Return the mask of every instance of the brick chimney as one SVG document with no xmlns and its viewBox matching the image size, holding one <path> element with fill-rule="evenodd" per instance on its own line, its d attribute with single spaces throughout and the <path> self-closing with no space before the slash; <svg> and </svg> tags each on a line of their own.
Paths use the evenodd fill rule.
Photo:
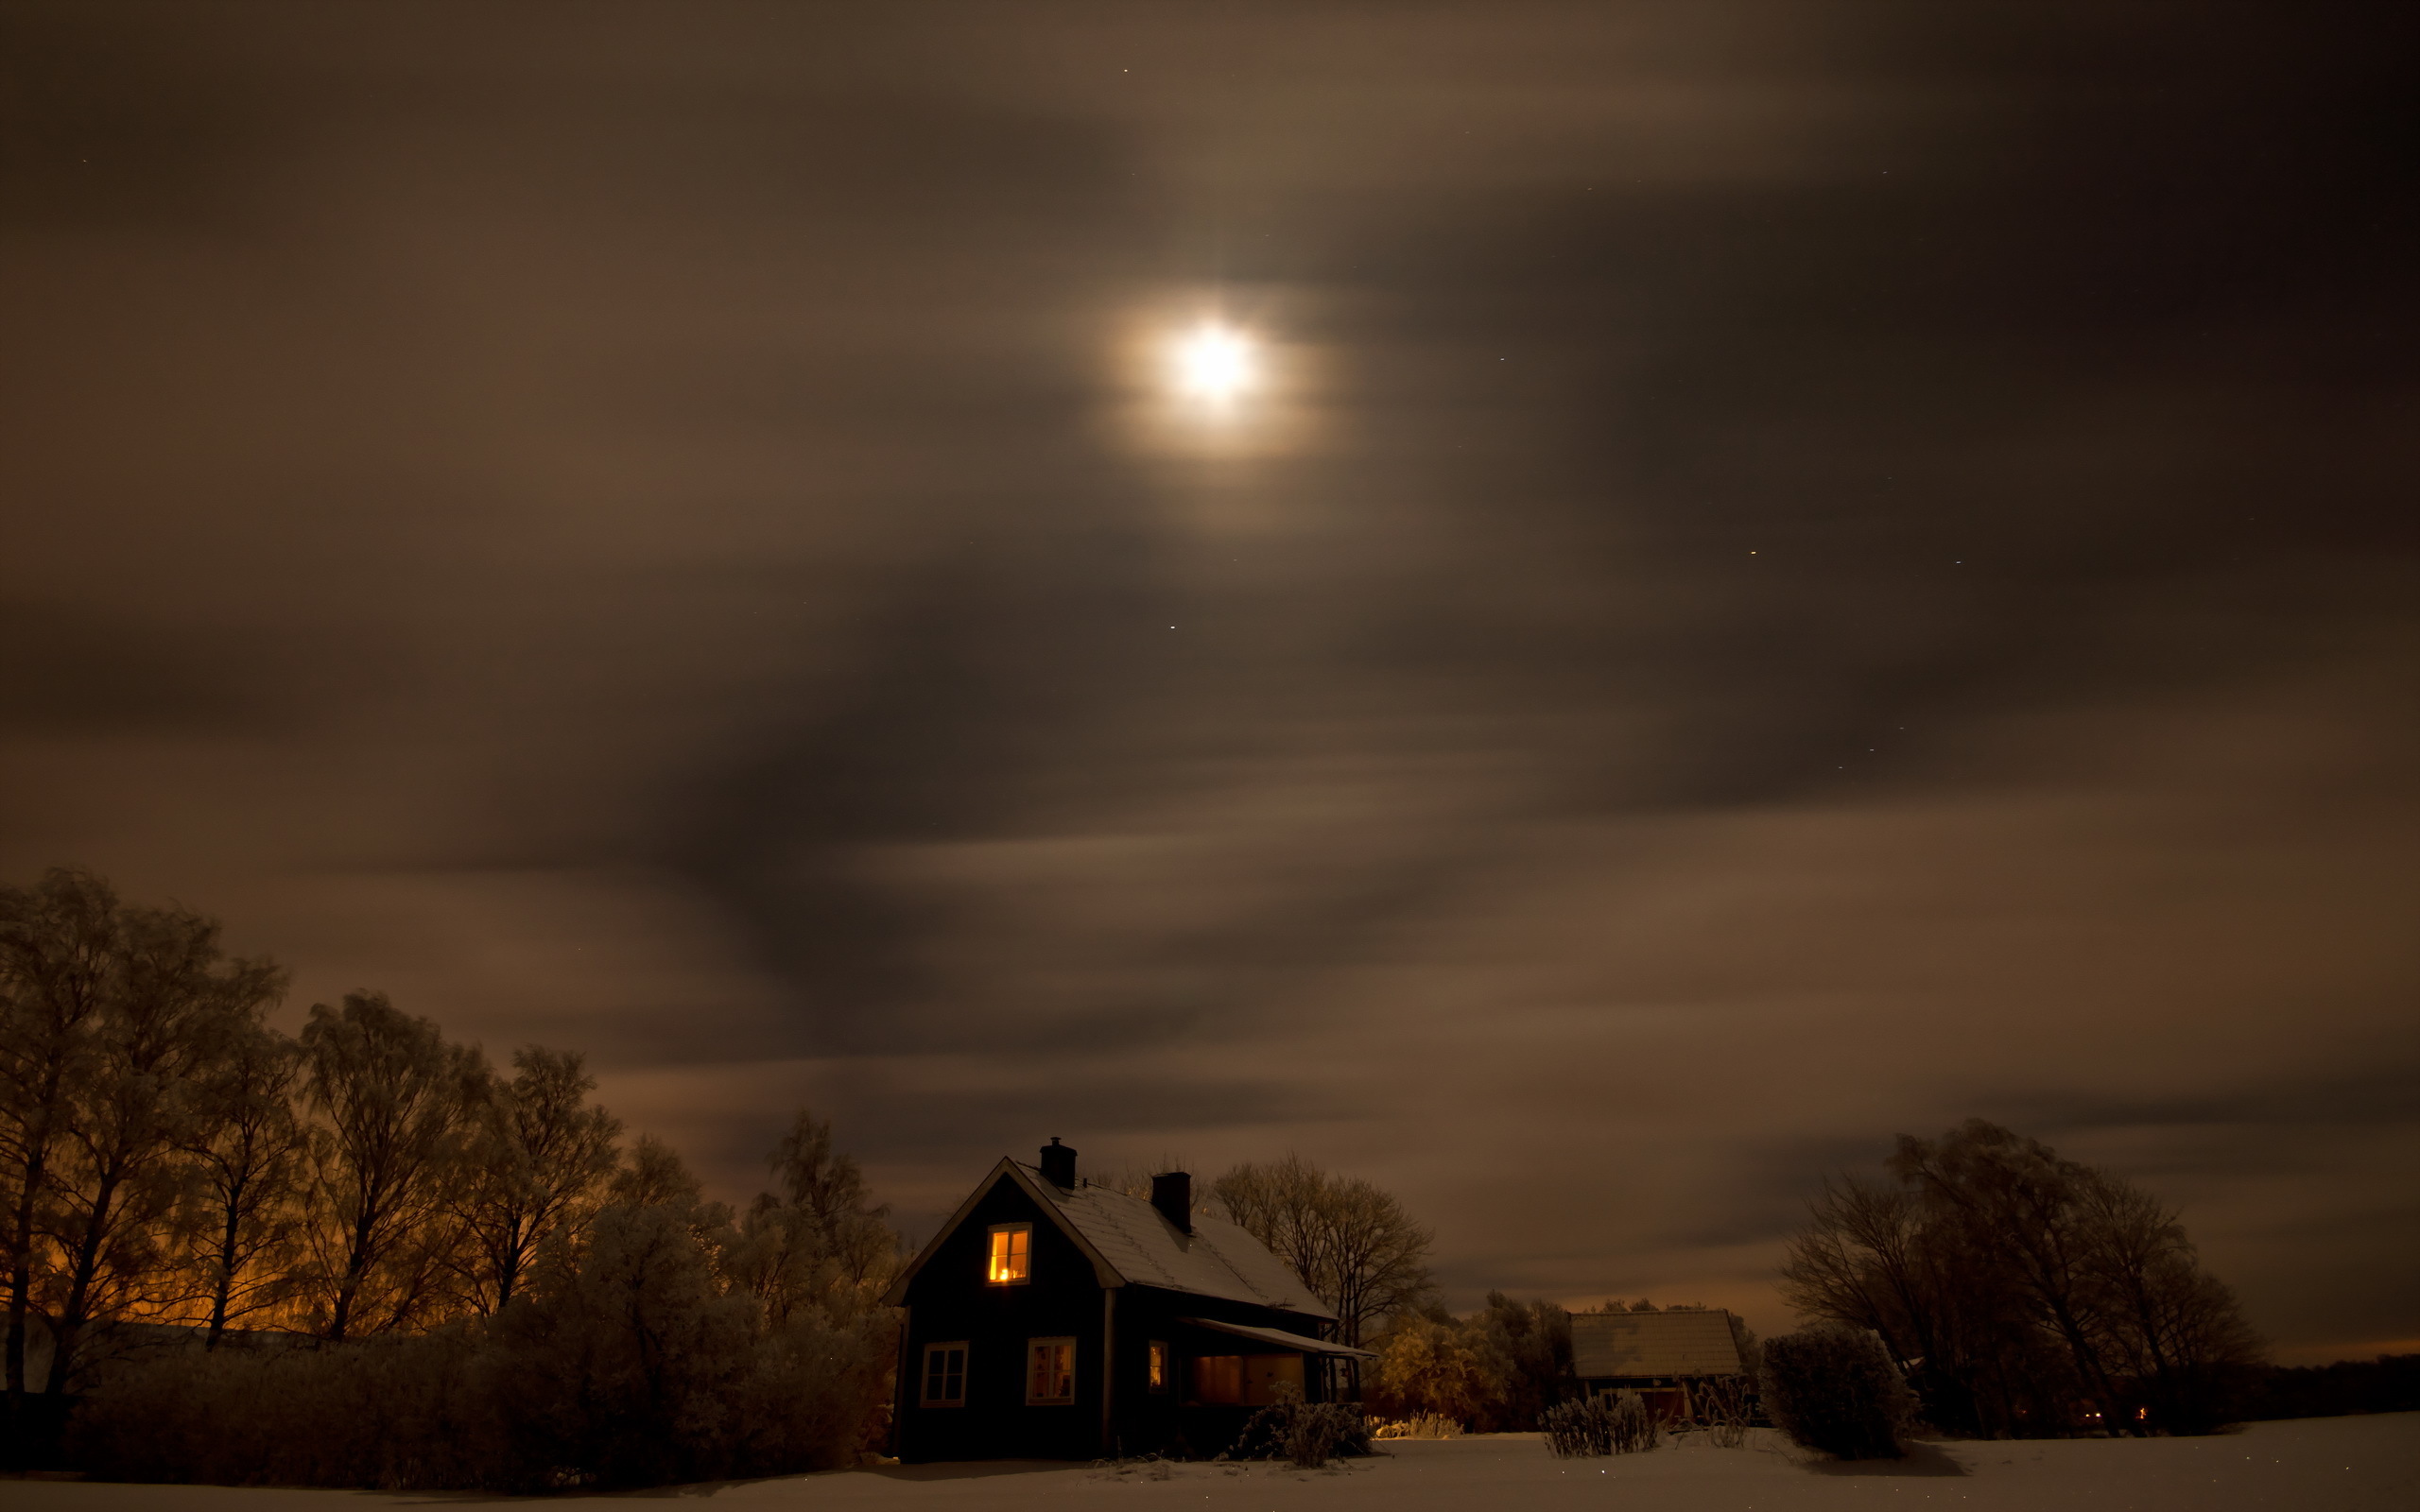
<svg viewBox="0 0 2420 1512">
<path fill-rule="evenodd" d="M 1040 1151 L 1040 1171 L 1045 1179 L 1063 1189 L 1073 1190 L 1077 1184 L 1076 1166 L 1077 1151 L 1062 1144 L 1058 1137 L 1052 1137 L 1050 1143 Z"/>
<path fill-rule="evenodd" d="M 1191 1178 L 1188 1173 L 1181 1171 L 1156 1175 L 1152 1178 L 1151 1202 L 1155 1209 L 1182 1232 L 1192 1233 L 1192 1206 Z"/>
</svg>

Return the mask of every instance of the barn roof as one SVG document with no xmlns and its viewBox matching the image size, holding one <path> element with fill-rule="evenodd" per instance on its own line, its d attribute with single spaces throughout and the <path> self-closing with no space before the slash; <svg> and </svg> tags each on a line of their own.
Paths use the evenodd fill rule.
<svg viewBox="0 0 2420 1512">
<path fill-rule="evenodd" d="M 1146 1199 L 1097 1185 L 1062 1189 L 1021 1162 L 1003 1159 L 933 1238 L 894 1285 L 889 1300 L 898 1304 L 918 1270 L 1005 1174 L 1052 1214 L 1089 1256 L 1103 1285 L 1141 1285 L 1259 1305 L 1323 1320 L 1337 1316 L 1284 1262 L 1240 1227 L 1196 1210 L 1191 1235 L 1181 1231 Z"/>
<path fill-rule="evenodd" d="M 1675 1310 L 1671 1311 L 1573 1314 L 1572 1319 L 1573 1373 L 1579 1378 L 1704 1376 L 1741 1373 L 1742 1367 L 1727 1311 Z"/>
</svg>

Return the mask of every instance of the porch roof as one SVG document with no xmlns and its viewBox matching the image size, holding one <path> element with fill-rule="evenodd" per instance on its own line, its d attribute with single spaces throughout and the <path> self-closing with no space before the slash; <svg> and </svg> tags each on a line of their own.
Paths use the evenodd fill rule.
<svg viewBox="0 0 2420 1512">
<path fill-rule="evenodd" d="M 1173 1321 L 1183 1325 L 1230 1334 L 1291 1351 L 1346 1358 L 1377 1359 L 1375 1351 L 1339 1343 L 1304 1336 L 1278 1330 L 1195 1317 L 1180 1317 Z"/>
</svg>

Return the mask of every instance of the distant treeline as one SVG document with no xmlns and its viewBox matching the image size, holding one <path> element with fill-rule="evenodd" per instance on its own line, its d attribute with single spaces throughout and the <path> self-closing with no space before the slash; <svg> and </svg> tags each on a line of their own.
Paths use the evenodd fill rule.
<svg viewBox="0 0 2420 1512">
<path fill-rule="evenodd" d="M 2420 1354 L 2380 1355 L 2370 1361 L 2348 1361 L 2315 1366 L 2270 1366 L 2256 1373 L 2246 1384 L 2242 1416 L 2250 1419 L 2273 1419 L 2396 1412 L 2420 1411 Z"/>
<path fill-rule="evenodd" d="M 213 921 L 186 911 L 127 905 L 92 874 L 62 869 L 0 897 L 0 1292 L 5 1292 L 6 1442 L 16 1458 L 66 1456 L 116 1476 L 236 1483 L 515 1489 L 656 1483 L 813 1468 L 851 1459 L 880 1429 L 896 1324 L 878 1300 L 896 1270 L 897 1241 L 826 1125 L 803 1112 L 770 1157 L 777 1186 L 741 1211 L 707 1200 L 672 1151 L 649 1138 L 626 1146 L 577 1054 L 525 1046 L 507 1072 L 373 992 L 314 1006 L 295 1038 L 263 1022 L 285 984 L 273 963 L 225 957 Z"/>
</svg>

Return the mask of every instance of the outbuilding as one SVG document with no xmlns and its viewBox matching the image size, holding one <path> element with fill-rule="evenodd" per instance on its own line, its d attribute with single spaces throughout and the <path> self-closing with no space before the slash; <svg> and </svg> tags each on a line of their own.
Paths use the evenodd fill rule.
<svg viewBox="0 0 2420 1512">
<path fill-rule="evenodd" d="M 1638 1392 L 1660 1420 L 1688 1420 L 1703 1411 L 1709 1383 L 1720 1381 L 1745 1382 L 1746 1374 L 1739 1349 L 1737 1320 L 1727 1310 L 1669 1307 L 1664 1310 L 1580 1313 L 1572 1315 L 1573 1372 L 1590 1397 L 1630 1390 Z"/>
<path fill-rule="evenodd" d="M 1336 1315 L 1279 1257 L 1238 1226 L 1195 1211 L 1188 1173 L 1155 1175 L 1150 1199 L 1085 1181 L 1076 1172 L 1076 1151 L 1054 1139 L 1033 1167 L 1005 1158 L 981 1180 L 905 1271 L 886 1299 L 905 1310 L 894 1444 L 905 1462 L 991 1458 L 1093 1458 L 1171 1452 L 1208 1455 L 1230 1446 L 1252 1413 L 1290 1390 L 1311 1402 L 1338 1399 L 1349 1379 L 1343 1364 L 1375 1355 L 1334 1341 Z"/>
</svg>

